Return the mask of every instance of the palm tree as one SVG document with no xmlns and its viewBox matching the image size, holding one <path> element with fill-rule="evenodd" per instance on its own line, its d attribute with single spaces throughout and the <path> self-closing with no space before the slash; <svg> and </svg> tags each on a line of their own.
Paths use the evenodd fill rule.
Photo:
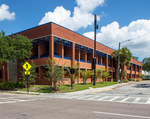
<svg viewBox="0 0 150 119">
<path fill-rule="evenodd" d="M 127 47 L 123 47 L 120 51 L 120 61 L 121 75 L 120 73 L 121 80 L 122 82 L 122 76 L 124 65 L 128 66 L 127 67 L 131 64 L 130 63 L 132 56 L 132 54 L 128 48 Z M 111 55 L 113 59 L 114 57 L 116 60 L 116 74 L 118 72 L 117 68 L 118 69 L 117 61 L 118 63 L 118 50 L 114 50 L 116 51 L 113 51 Z"/>
</svg>

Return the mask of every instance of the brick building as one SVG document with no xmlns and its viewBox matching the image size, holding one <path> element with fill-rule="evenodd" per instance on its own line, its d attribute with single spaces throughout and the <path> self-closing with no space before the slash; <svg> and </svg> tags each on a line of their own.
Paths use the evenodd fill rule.
<svg viewBox="0 0 150 119">
<path fill-rule="evenodd" d="M 46 71 L 47 70 L 43 67 L 46 65 L 46 61 L 49 57 L 54 60 L 59 61 L 59 65 L 64 68 L 63 64 L 65 63 L 65 66 L 69 66 L 73 66 L 78 63 L 80 66 L 80 70 L 82 70 L 86 69 L 91 70 L 92 68 L 92 59 L 94 56 L 94 41 L 77 33 L 58 25 L 54 23 L 51 22 L 46 24 L 42 25 L 26 30 L 20 32 L 17 34 L 20 34 L 28 37 L 28 38 L 33 40 L 32 43 L 33 43 L 32 56 L 28 59 L 25 60 L 29 62 L 30 64 L 32 59 L 38 67 L 37 71 L 39 75 L 39 79 L 36 80 L 36 84 L 50 84 L 52 83 L 43 78 Z M 97 42 L 96 47 L 96 68 L 105 68 L 109 69 L 112 77 L 108 79 L 105 80 L 109 81 L 113 81 L 116 77 L 115 72 L 115 62 L 116 61 L 111 58 L 111 54 L 114 50 L 108 47 Z M 124 66 L 124 70 L 127 71 L 128 76 L 126 77 L 129 78 L 138 78 L 139 73 L 141 73 L 142 69 L 142 63 L 132 58 L 130 67 L 128 67 Z M 9 78 L 9 63 L 7 63 L 5 67 L 5 80 L 6 82 Z M 70 83 L 70 79 L 65 77 L 63 83 L 65 84 Z M 82 78 L 80 78 L 75 81 L 75 83 L 80 83 L 82 82 Z M 0 74 L 1 72 L 0 79 L 4 78 L 3 77 L 3 71 L 1 67 Z M 92 82 L 92 78 L 88 78 L 87 82 Z M 101 82 L 101 79 L 97 80 Z M 18 71 L 17 74 L 18 76 Z"/>
</svg>

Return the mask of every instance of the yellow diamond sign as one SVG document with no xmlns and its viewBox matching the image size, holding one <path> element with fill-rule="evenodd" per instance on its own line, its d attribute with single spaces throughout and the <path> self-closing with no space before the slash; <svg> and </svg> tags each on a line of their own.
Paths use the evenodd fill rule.
<svg viewBox="0 0 150 119">
<path fill-rule="evenodd" d="M 31 67 L 31 66 L 27 61 L 23 66 L 23 67 L 27 72 Z"/>
<path fill-rule="evenodd" d="M 30 75 L 30 72 L 28 71 L 23 72 L 26 74 L 24 75 Z"/>
</svg>

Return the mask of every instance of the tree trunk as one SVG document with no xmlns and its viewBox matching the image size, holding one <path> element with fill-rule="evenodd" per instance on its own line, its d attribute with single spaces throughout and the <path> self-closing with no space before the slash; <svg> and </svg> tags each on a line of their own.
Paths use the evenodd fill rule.
<svg viewBox="0 0 150 119">
<path fill-rule="evenodd" d="M 106 79 L 102 79 L 102 84 L 104 84 L 104 80 Z"/>
<path fill-rule="evenodd" d="M 57 90 L 56 83 L 54 83 L 54 90 L 56 93 Z"/>
<path fill-rule="evenodd" d="M 116 75 L 116 79 L 118 79 L 118 65 L 116 61 L 116 66 L 115 71 Z"/>
<path fill-rule="evenodd" d="M 121 81 L 122 83 L 122 79 L 123 67 L 125 65 L 121 65 Z"/>
<path fill-rule="evenodd" d="M 84 85 L 86 85 L 86 79 L 83 80 Z"/>
</svg>

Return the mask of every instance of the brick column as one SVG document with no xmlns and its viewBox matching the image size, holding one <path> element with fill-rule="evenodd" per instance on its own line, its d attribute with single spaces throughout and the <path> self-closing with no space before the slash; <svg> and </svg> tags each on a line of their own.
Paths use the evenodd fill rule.
<svg viewBox="0 0 150 119">
<path fill-rule="evenodd" d="M 136 74 L 137 70 L 137 66 L 135 66 L 135 78 L 138 78 Z"/>
<path fill-rule="evenodd" d="M 38 59 L 40 59 L 40 54 L 41 56 L 40 51 L 40 45 L 38 45 Z"/>
<path fill-rule="evenodd" d="M 52 34 L 49 38 L 49 55 L 52 60 L 54 60 L 54 36 Z M 53 86 L 54 85 L 52 81 L 50 82 L 52 85 Z"/>
<path fill-rule="evenodd" d="M 112 75 L 111 79 L 111 82 L 113 82 L 113 72 L 111 72 L 111 77 Z"/>
<path fill-rule="evenodd" d="M 80 77 L 80 50 L 78 50 L 79 52 L 78 51 L 79 59 L 79 77 L 77 83 L 79 83 Z"/>
<path fill-rule="evenodd" d="M 130 78 L 132 78 L 132 66 L 131 64 L 130 73 Z"/>
<path fill-rule="evenodd" d="M 106 71 L 108 71 L 107 67 L 108 69 L 108 54 L 106 54 L 106 64 L 105 65 Z M 107 77 L 106 80 L 107 82 Z"/>
<path fill-rule="evenodd" d="M 41 70 L 41 66 L 38 67 L 39 74 L 38 72 L 39 78 L 40 79 L 41 78 L 41 74 L 42 74 Z"/>
<path fill-rule="evenodd" d="M 102 66 L 102 56 L 100 56 L 100 62 Z"/>
<path fill-rule="evenodd" d="M 72 51 L 71 60 L 71 64 L 73 68 L 75 65 L 75 43 L 72 43 Z"/>
<path fill-rule="evenodd" d="M 54 37 L 51 35 L 49 38 L 49 54 L 51 59 L 53 60 L 54 58 Z"/>
<path fill-rule="evenodd" d="M 64 59 L 64 45 L 61 45 L 62 49 L 62 59 Z"/>
<path fill-rule="evenodd" d="M 84 52 L 85 58 L 85 62 L 87 62 L 87 52 Z"/>
</svg>

